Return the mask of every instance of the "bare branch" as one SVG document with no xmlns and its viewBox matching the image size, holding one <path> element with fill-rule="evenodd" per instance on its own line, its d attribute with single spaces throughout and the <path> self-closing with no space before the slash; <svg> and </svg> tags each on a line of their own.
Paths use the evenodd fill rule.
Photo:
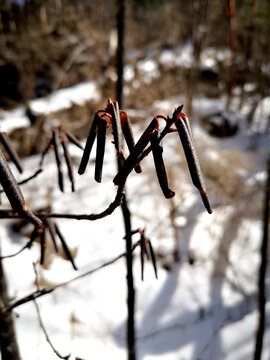
<svg viewBox="0 0 270 360">
<path fill-rule="evenodd" d="M 34 305 L 37 313 L 39 324 L 45 336 L 46 340 L 51 348 L 58 358 L 67 360 L 68 359 L 70 358 L 71 354 L 69 354 L 65 356 L 61 355 L 56 349 L 52 343 L 49 336 L 47 332 L 41 316 L 40 310 L 36 300 L 33 300 Z M 37 273 L 36 266 L 37 265 L 33 264 L 36 277 L 35 284 L 36 282 L 37 290 L 39 290 Z"/>
<path fill-rule="evenodd" d="M 118 188 L 115 198 L 113 201 L 106 209 L 99 213 L 85 214 L 77 214 L 55 213 L 36 213 L 36 215 L 42 218 L 60 218 L 80 220 L 85 220 L 94 221 L 103 218 L 112 214 L 116 208 L 120 206 L 122 200 L 125 193 L 125 188 L 124 190 L 125 183 L 122 183 Z M 0 212 L 0 219 L 3 218 L 21 218 L 22 216 L 15 212 L 15 211 L 7 209 L 1 209 Z"/>
<path fill-rule="evenodd" d="M 15 257 L 25 250 L 26 249 L 28 248 L 29 249 L 31 245 L 31 241 L 28 241 L 26 245 L 24 245 L 21 249 L 14 253 L 9 255 L 3 256 L 0 257 L 0 261 L 1 260 L 9 258 Z"/>
<path fill-rule="evenodd" d="M 0 182 L 13 209 L 17 212 L 23 217 L 36 226 L 42 226 L 41 220 L 33 214 L 31 210 L 26 205 L 23 195 L 9 166 L 1 150 L 0 151 Z"/>
<path fill-rule="evenodd" d="M 67 144 L 67 140 L 65 139 L 64 138 L 61 142 L 62 147 L 64 152 L 64 157 L 66 162 L 68 173 L 69 179 L 71 183 L 71 188 L 72 192 L 75 192 L 75 187 L 73 173 L 72 163 L 68 148 Z"/>
<path fill-rule="evenodd" d="M 62 192 L 64 192 L 64 185 L 62 169 L 62 164 L 61 157 L 59 152 L 58 143 L 58 129 L 54 129 L 52 133 L 52 144 L 54 148 L 56 162 L 58 170 L 58 179 L 59 187 Z"/>
<path fill-rule="evenodd" d="M 39 175 L 43 170 L 44 169 L 39 168 L 41 169 L 39 169 L 32 175 L 27 178 L 23 179 L 22 181 L 18 182 L 18 185 L 22 185 L 30 181 Z M 3 192 L 3 190 L 0 191 L 1 192 Z"/>
<path fill-rule="evenodd" d="M 71 263 L 75 271 L 76 270 L 78 269 L 74 261 L 69 249 L 63 236 L 59 228 L 55 222 L 54 226 L 56 233 L 58 236 L 62 245 L 62 246 L 67 258 Z"/>
<path fill-rule="evenodd" d="M 71 143 L 76 146 L 82 150 L 84 150 L 83 146 L 82 146 L 77 138 L 71 133 L 67 130 L 64 130 L 65 133 L 70 143 Z"/>
<path fill-rule="evenodd" d="M 17 153 L 13 147 L 11 142 L 6 132 L 0 132 L 0 139 L 4 147 L 10 158 L 10 159 L 14 164 L 20 173 L 22 173 L 23 172 L 22 165 L 21 165 L 19 157 Z"/>
</svg>

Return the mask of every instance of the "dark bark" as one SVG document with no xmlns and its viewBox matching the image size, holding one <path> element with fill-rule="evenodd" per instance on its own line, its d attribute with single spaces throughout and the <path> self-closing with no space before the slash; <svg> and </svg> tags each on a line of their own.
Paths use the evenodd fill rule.
<svg viewBox="0 0 270 360">
<path fill-rule="evenodd" d="M 267 263 L 268 244 L 269 232 L 270 201 L 270 160 L 269 158 L 267 169 L 267 179 L 265 189 L 265 194 L 263 214 L 263 232 L 261 248 L 261 262 L 259 270 L 258 291 L 258 302 L 259 320 L 256 335 L 256 343 L 254 355 L 254 360 L 260 360 L 262 352 L 263 347 L 263 343 L 265 324 L 265 316 L 266 294 L 266 287 L 265 283 Z"/>
<path fill-rule="evenodd" d="M 131 217 L 126 196 L 124 195 L 121 206 L 124 221 L 126 237 L 126 250 L 127 254 L 126 258 L 127 276 L 127 285 L 128 289 L 127 302 L 128 317 L 127 324 L 127 336 L 128 356 L 128 360 L 135 360 L 136 357 L 135 352 L 135 321 L 134 317 L 135 301 L 135 294 L 133 274 L 133 263 L 131 225 Z M 125 19 L 125 0 L 117 0 L 118 7 L 117 20 L 118 47 L 117 50 L 117 76 L 118 74 L 116 89 L 118 103 L 120 110 L 123 106 L 123 78 L 124 56 L 124 41 Z M 120 170 L 121 165 L 121 160 L 118 156 L 118 170 Z"/>
<path fill-rule="evenodd" d="M 20 356 L 15 333 L 12 312 L 4 312 L 5 308 L 9 306 L 9 299 L 7 291 L 7 287 L 6 280 L 1 258 L 0 259 L 0 348 L 2 360 L 20 360 Z"/>
<path fill-rule="evenodd" d="M 192 106 L 194 97 L 196 94 L 196 89 L 198 81 L 199 71 L 199 66 L 201 53 L 204 42 L 206 38 L 205 30 L 201 30 L 205 28 L 207 24 L 208 10 L 208 0 L 200 0 L 196 2 L 193 0 L 191 13 L 192 15 L 192 27 L 191 36 L 193 44 L 193 64 L 188 73 L 188 82 L 186 91 L 187 95 L 186 106 L 185 106 L 188 116 L 192 119 Z"/>
<path fill-rule="evenodd" d="M 135 292 L 133 274 L 133 255 L 132 248 L 131 221 L 131 217 L 126 198 L 126 196 L 124 196 L 121 206 L 122 214 L 123 214 L 126 236 L 125 235 L 126 243 L 126 254 L 127 282 L 128 291 L 127 300 L 128 317 L 127 324 L 127 336 L 128 356 L 128 360 L 136 360 L 135 347 L 135 302 Z"/>
<path fill-rule="evenodd" d="M 235 11 L 235 0 L 228 0 L 229 25 L 229 42 L 232 55 L 231 62 L 229 69 L 228 79 L 227 90 L 228 94 L 227 99 L 227 107 L 231 106 L 232 90 L 235 85 L 236 81 L 236 66 L 237 44 L 237 32 L 236 28 Z"/>
<path fill-rule="evenodd" d="M 119 106 L 120 110 L 123 106 L 123 77 L 124 55 L 124 42 L 125 20 L 125 0 L 117 0 L 118 5 L 117 20 L 117 33 L 118 37 L 117 58 L 117 76 L 118 74 L 116 89 L 117 95 L 117 99 Z"/>
</svg>

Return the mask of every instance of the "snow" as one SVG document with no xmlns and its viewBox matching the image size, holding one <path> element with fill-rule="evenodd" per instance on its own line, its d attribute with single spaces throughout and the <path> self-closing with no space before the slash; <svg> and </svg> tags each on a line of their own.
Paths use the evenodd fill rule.
<svg viewBox="0 0 270 360">
<path fill-rule="evenodd" d="M 260 101 L 257 106 L 254 114 L 253 125 L 251 131 L 252 132 L 260 133 L 264 133 L 265 131 L 269 131 L 270 125 L 270 97 L 266 97 Z"/>
<path fill-rule="evenodd" d="M 52 94 L 47 97 L 46 100 L 42 99 L 35 99 L 30 102 L 30 107 L 33 112 L 37 114 L 47 114 L 61 110 L 70 108 L 74 104 L 82 106 L 89 100 L 96 102 L 100 100 L 100 93 L 97 88 L 96 83 L 91 81 L 82 83 L 76 85 L 71 88 L 61 89 L 56 91 Z"/>
<path fill-rule="evenodd" d="M 225 358 L 230 359 L 249 359 L 252 352 L 256 321 L 255 311 L 249 312 L 247 316 L 242 316 L 238 309 L 245 301 L 242 294 L 233 289 L 224 277 L 226 264 L 215 256 L 223 235 L 223 228 L 233 212 L 233 207 L 216 209 L 214 214 L 210 216 L 204 212 L 191 185 L 186 184 L 187 189 L 195 196 L 186 198 L 181 207 L 181 211 L 195 207 L 200 209 L 192 224 L 185 216 L 179 215 L 179 221 L 181 241 L 185 241 L 185 237 L 190 233 L 189 248 L 197 260 L 193 266 L 185 262 L 173 265 L 171 273 L 159 268 L 159 279 L 155 280 L 151 264 L 146 265 L 145 282 L 140 282 L 138 251 L 135 258 L 135 282 L 137 291 L 136 314 L 138 358 L 167 360 L 176 358 L 193 359 Z M 125 329 L 126 309 L 125 265 L 123 259 L 116 263 L 88 277 L 77 281 L 38 300 L 42 316 L 52 341 L 62 354 L 72 352 L 72 360 L 75 356 L 86 358 L 96 354 L 101 358 L 125 359 Z M 116 210 L 112 216 L 96 222 L 57 221 L 71 249 L 78 248 L 75 260 L 80 269 L 79 273 L 97 266 L 124 251 L 123 230 L 120 211 Z M 46 170 L 40 177 L 24 187 L 25 198 L 30 200 L 31 192 L 38 182 L 43 183 L 41 194 L 51 192 L 50 199 L 54 204 L 53 211 L 80 212 L 91 212 L 109 203 L 113 187 L 110 179 L 114 169 L 108 158 L 104 167 L 104 181 L 101 185 L 95 184 L 92 178 L 94 168 L 91 164 L 85 176 L 76 177 L 78 194 L 67 193 L 60 196 L 59 189 L 51 189 L 56 180 L 56 169 L 51 159 L 46 159 Z M 143 199 L 138 202 L 130 201 L 135 228 L 147 224 L 146 231 L 157 249 L 160 242 L 169 241 L 170 231 L 165 231 L 164 240 L 158 237 L 158 229 L 167 216 L 169 209 L 159 194 L 154 196 L 146 196 L 149 192 L 148 171 L 149 162 L 144 164 L 145 179 L 132 174 L 127 193 L 130 199 Z M 255 292 L 254 282 L 258 261 L 257 253 L 260 237 L 260 221 L 255 226 L 247 220 L 246 224 L 235 239 L 230 251 L 231 262 L 237 267 L 237 271 L 245 288 Z M 23 359 L 52 359 L 56 358 L 46 343 L 38 324 L 32 303 L 17 308 L 16 327 Z M 19 297 L 33 290 L 34 275 L 31 262 L 38 260 L 39 247 L 36 243 L 32 250 L 24 252 L 16 258 L 4 260 L 8 277 L 11 297 Z M 49 269 L 39 269 L 39 275 L 45 285 L 55 285 L 73 277 L 74 273 L 69 263 L 53 254 Z M 9 232 L 7 228 L 2 228 L 1 234 L 3 253 L 7 254 L 18 250 L 26 240 Z M 34 168 L 38 160 L 34 157 L 25 160 L 25 168 Z M 213 276 L 216 260 L 221 269 Z M 241 244 L 245 232 L 245 254 Z M 237 320 L 226 319 L 232 312 Z M 53 180 L 44 182 L 48 176 Z M 239 265 L 239 254 L 243 259 Z M 254 239 L 258 243 L 254 249 Z M 254 261 L 251 267 L 252 256 Z M 11 236 L 12 241 L 7 240 Z"/>
<path fill-rule="evenodd" d="M 257 84 L 255 83 L 246 83 L 244 86 L 244 91 L 247 92 L 252 92 L 256 90 L 257 88 Z"/>
<path fill-rule="evenodd" d="M 246 214 L 236 192 L 233 206 L 209 190 L 210 201 L 216 205 L 212 215 L 207 214 L 202 205 L 198 191 L 191 184 L 190 176 L 185 173 L 186 166 L 177 134 L 170 134 L 164 141 L 164 158 L 168 173 L 169 186 L 177 192 L 172 204 L 176 209 L 175 221 L 180 261 L 172 264 L 172 255 L 175 245 L 175 234 L 171 226 L 172 203 L 163 197 L 157 181 L 151 154 L 142 162 L 143 173 L 139 176 L 132 171 L 127 184 L 127 196 L 132 215 L 133 228 L 145 228 L 145 235 L 150 238 L 157 253 L 164 256 L 158 260 L 159 279 L 155 280 L 153 268 L 150 262 L 145 262 L 145 282 L 141 282 L 139 248 L 134 251 L 134 269 L 136 293 L 136 320 L 138 360 L 208 359 L 247 360 L 252 358 L 257 321 L 256 288 L 262 222 L 259 209 L 256 216 Z M 124 257 L 113 264 L 85 277 L 59 288 L 52 293 L 38 299 L 41 315 L 51 340 L 59 352 L 64 355 L 71 352 L 72 358 L 126 359 L 126 276 L 125 261 Z M 125 251 L 124 232 L 121 210 L 117 208 L 112 215 L 98 221 L 56 220 L 75 258 L 79 271 L 75 272 L 68 261 L 53 252 L 48 238 L 46 266 L 37 265 L 39 277 L 42 284 L 48 286 L 57 285 L 87 271 L 94 269 Z M 91 161 L 84 176 L 75 175 L 76 193 L 70 193 L 70 184 L 65 180 L 66 193 L 62 194 L 57 187 L 57 172 L 53 154 L 49 153 L 44 162 L 44 171 L 35 179 L 21 188 L 28 204 L 33 209 L 51 205 L 51 211 L 80 214 L 102 211 L 113 200 L 116 190 L 112 180 L 116 170 L 114 149 L 110 137 L 106 143 L 103 180 L 99 185 L 93 179 L 95 162 Z M 29 303 L 15 308 L 16 316 L 15 320 L 22 360 L 58 359 L 45 341 L 33 304 Z M 33 263 L 38 261 L 40 254 L 39 244 L 35 243 L 31 249 L 4 261 L 11 298 L 17 299 L 35 290 Z M 31 110 L 39 114 L 46 114 L 90 101 L 99 101 L 100 93 L 95 83 L 90 82 L 57 91 L 44 99 L 33 100 L 30 104 Z M 235 145 L 242 155 L 247 151 L 243 133 L 229 140 L 213 140 L 194 122 L 193 129 L 199 155 L 215 165 L 219 163 L 224 149 Z M 22 235 L 14 233 L 9 225 L 15 221 L 2 220 L 0 232 L 2 255 L 17 252 L 29 239 L 26 228 Z M 144 128 L 156 113 L 171 115 L 174 108 L 183 102 L 184 98 L 181 94 L 152 104 L 151 109 L 129 112 L 131 116 L 137 116 L 147 119 Z M 190 44 L 178 48 L 174 58 L 170 49 L 161 53 L 160 62 L 167 66 L 179 65 L 190 66 L 193 60 Z M 194 99 L 194 118 L 225 109 L 225 101 L 201 97 Z M 1 131 L 8 131 L 19 126 L 27 126 L 23 106 L 11 112 L 2 112 Z M 265 178 L 265 171 L 256 168 L 253 172 L 240 167 L 241 181 L 246 181 L 247 188 L 261 189 Z M 147 82 L 159 75 L 158 63 L 149 57 L 138 62 L 137 68 Z M 18 179 L 30 174 L 37 168 L 39 158 L 35 156 L 23 160 L 26 173 Z M 268 319 L 263 359 L 269 358 L 270 333 Z M 71 145 L 70 151 L 77 170 L 82 152 Z M 125 79 L 134 83 L 135 68 L 128 65 L 125 69 Z M 209 66 L 214 64 L 211 51 L 203 55 L 202 62 Z M 134 129 L 136 140 L 143 131 L 137 123 Z M 260 209 L 260 196 L 256 197 L 251 206 Z M 220 61 L 226 59 L 227 54 L 222 51 L 216 55 Z M 246 155 L 250 160 L 259 160 L 259 153 Z M 3 195 L 1 207 L 8 208 L 8 200 Z M 268 103 L 266 98 L 263 107 L 268 108 Z M 140 236 L 134 235 L 135 242 Z M 269 318 L 269 301 L 267 313 Z"/>
<path fill-rule="evenodd" d="M 51 113 L 70 108 L 75 104 L 76 105 L 82 106 L 88 101 L 99 102 L 101 95 L 97 85 L 94 81 L 79 83 L 70 88 L 61 89 L 56 91 L 44 98 L 34 99 L 29 102 L 29 109 L 36 115 L 47 115 Z M 1 131 L 10 132 L 15 129 L 29 126 L 29 120 L 25 113 L 26 110 L 24 106 L 20 106 L 12 111 L 5 111 L 0 109 L 0 121 Z"/>
<path fill-rule="evenodd" d="M 135 76 L 135 72 L 133 67 L 130 65 L 126 65 L 124 68 L 124 80 L 128 82 L 128 81 L 132 81 L 133 80 Z"/>
<path fill-rule="evenodd" d="M 162 51 L 159 57 L 159 59 L 160 63 L 169 68 L 172 68 L 176 66 L 178 67 L 182 66 L 188 68 L 192 67 L 193 61 L 193 51 L 192 44 L 188 43 L 186 45 L 182 45 L 178 46 L 175 50 L 166 49 Z"/>
<path fill-rule="evenodd" d="M 1 122 L 0 123 L 0 127 L 1 131 L 6 132 L 8 133 L 17 128 L 30 126 L 29 125 L 29 120 L 25 114 L 25 109 L 23 106 L 19 106 L 19 107 L 11 111 L 5 111 L 0 109 L 0 118 Z"/>
<path fill-rule="evenodd" d="M 160 58 L 159 59 L 161 64 L 165 65 L 165 66 L 173 68 L 175 65 L 175 54 L 173 50 L 171 49 L 166 49 L 160 54 Z"/>
<path fill-rule="evenodd" d="M 146 83 L 151 83 L 152 79 L 157 78 L 160 76 L 160 72 L 158 68 L 158 65 L 156 61 L 150 58 L 146 58 L 146 59 L 141 60 L 137 63 L 137 67 L 140 74 L 143 75 L 143 81 Z"/>
</svg>

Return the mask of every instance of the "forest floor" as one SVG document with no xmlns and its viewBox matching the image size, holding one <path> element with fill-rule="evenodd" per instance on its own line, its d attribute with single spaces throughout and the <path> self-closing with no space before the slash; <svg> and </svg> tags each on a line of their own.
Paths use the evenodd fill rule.
<svg viewBox="0 0 270 360">
<path fill-rule="evenodd" d="M 266 176 L 264 165 L 269 152 L 269 133 L 267 129 L 267 113 L 262 113 L 261 105 L 255 108 L 253 127 L 247 127 L 247 116 L 252 110 L 251 102 L 246 103 L 239 109 L 241 98 L 236 92 L 232 98 L 232 105 L 228 113 L 225 95 L 215 97 L 209 93 L 193 97 L 192 122 L 194 135 L 209 196 L 214 212 L 210 215 L 205 212 L 196 189 L 192 186 L 178 136 L 171 134 L 164 139 L 164 156 L 170 187 L 177 193 L 172 201 L 164 199 L 157 181 L 151 154 L 144 160 L 142 175 L 131 174 L 127 186 L 127 194 L 132 214 L 133 229 L 141 228 L 152 242 L 158 257 L 158 280 L 155 279 L 151 262 L 145 266 L 145 281 L 141 281 L 139 252 L 135 251 L 136 318 L 138 359 L 153 360 L 252 359 L 258 315 L 257 310 L 257 277 L 260 258 L 259 252 L 262 235 L 262 204 L 264 183 Z M 120 259 L 112 265 L 82 279 L 73 282 L 38 300 L 41 314 L 50 337 L 58 351 L 64 355 L 71 352 L 71 359 L 78 357 L 86 360 L 97 355 L 102 359 L 125 359 L 126 284 L 124 259 Z M 33 173 L 38 167 L 40 150 L 45 145 L 40 140 L 38 152 L 26 148 L 34 145 L 33 136 L 39 135 L 38 129 L 46 133 L 50 127 L 62 124 L 84 141 L 90 127 L 89 114 L 104 106 L 107 92 L 102 85 L 103 77 L 68 88 L 58 90 L 44 98 L 32 100 L 28 105 L 39 125 L 31 128 L 23 105 L 11 111 L 1 111 L 1 130 L 9 132 L 19 150 L 23 136 L 26 146 L 20 153 L 33 154 L 23 159 L 25 171 L 23 178 Z M 131 54 L 132 59 L 125 68 L 127 107 L 137 139 L 155 114 L 171 115 L 173 109 L 186 101 L 185 91 L 176 87 L 171 96 L 161 90 L 182 81 L 183 67 L 189 68 L 193 61 L 188 44 L 180 48 L 151 51 L 139 60 Z M 45 265 L 38 268 L 40 286 L 53 286 L 104 263 L 125 251 L 123 238 L 124 234 L 120 210 L 117 209 L 110 217 L 97 221 L 56 220 L 75 258 L 79 270 L 75 273 L 66 259 L 54 253 L 52 245 L 48 245 Z M 22 187 L 27 202 L 32 209 L 50 208 L 52 212 L 89 213 L 103 209 L 113 200 L 115 189 L 112 180 L 115 173 L 115 157 L 111 143 L 107 141 L 102 185 L 93 180 L 94 164 L 92 160 L 84 176 L 75 175 L 77 192 L 73 193 L 68 189 L 63 195 L 57 187 L 57 172 L 51 151 L 45 159 L 43 172 L 35 179 Z M 29 303 L 17 308 L 15 321 L 22 358 L 30 360 L 56 359 L 43 334 L 33 304 Z M 36 242 L 31 250 L 27 250 L 14 258 L 4 260 L 11 298 L 17 299 L 35 290 L 35 275 L 32 264 L 39 261 L 40 247 Z M 30 230 L 28 226 L 14 226 L 15 220 L 7 220 L 1 230 L 2 255 L 14 254 L 29 240 Z M 209 126 L 223 124 L 225 113 L 229 114 L 229 123 L 238 125 L 238 131 L 232 136 L 214 137 L 209 134 Z M 269 300 L 268 303 L 263 359 L 270 359 Z M 71 145 L 70 149 L 75 170 L 78 166 L 82 152 Z M 256 84 L 250 83 L 245 88 L 246 93 L 255 92 L 253 102 L 257 101 Z M 202 57 L 206 63 L 212 58 L 210 70 L 215 68 L 213 62 L 219 51 L 215 51 L 209 56 Z M 115 73 L 109 69 L 106 75 L 110 80 L 112 89 L 115 82 Z M 270 293 L 268 269 L 266 292 Z M 7 208 L 7 200 L 3 197 L 1 206 Z M 176 248 L 180 259 L 175 262 L 174 253 Z M 205 81 L 200 81 L 200 87 L 206 87 Z M 221 55 L 226 58 L 226 50 Z"/>
</svg>

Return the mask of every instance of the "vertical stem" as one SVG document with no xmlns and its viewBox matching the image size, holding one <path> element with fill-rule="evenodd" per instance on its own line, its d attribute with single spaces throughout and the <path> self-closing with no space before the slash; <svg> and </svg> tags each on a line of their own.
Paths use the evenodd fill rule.
<svg viewBox="0 0 270 360">
<path fill-rule="evenodd" d="M 20 357 L 15 333 L 13 320 L 12 316 L 12 312 L 5 312 L 5 307 L 9 306 L 9 300 L 8 296 L 7 289 L 6 279 L 3 267 L 1 257 L 0 260 L 0 346 L 1 356 L 2 360 L 20 360 Z M 1 256 L 1 250 L 0 253 Z"/>
<path fill-rule="evenodd" d="M 3 15 L 5 10 L 6 2 L 7 1 L 3 0 L 0 3 L 0 34 L 2 38 L 2 42 L 3 44 L 2 46 L 6 49 L 4 50 L 8 50 L 7 47 L 7 43 L 5 33 L 5 25 L 3 19 Z"/>
<path fill-rule="evenodd" d="M 133 265 L 132 237 L 131 214 L 128 205 L 126 194 L 125 194 L 122 200 L 121 207 L 124 223 L 125 229 L 126 251 L 126 265 L 127 293 L 127 310 L 128 314 L 127 325 L 127 340 L 128 360 L 136 360 L 135 343 L 135 290 L 134 286 Z M 123 162 L 122 158 L 118 157 L 118 171 L 121 167 Z"/>
<path fill-rule="evenodd" d="M 117 0 L 118 7 L 117 12 L 117 35 L 118 39 L 117 56 L 117 82 L 116 87 L 117 99 L 119 106 L 120 109 L 123 108 L 123 74 L 124 52 L 124 42 L 125 20 L 125 0 Z"/>
<path fill-rule="evenodd" d="M 127 278 L 127 285 L 128 289 L 127 302 L 128 315 L 127 326 L 127 336 L 128 356 L 128 360 L 136 360 L 135 349 L 135 321 L 134 317 L 135 303 L 135 294 L 133 274 L 133 257 L 132 246 L 131 223 L 131 217 L 126 197 L 125 195 L 122 201 L 121 208 L 124 220 L 126 236 L 126 250 L 127 254 L 126 256 Z"/>
<path fill-rule="evenodd" d="M 252 51 L 255 27 L 256 9 L 256 0 L 252 0 L 250 15 L 250 19 L 249 24 L 247 36 L 246 47 L 246 54 L 245 54 L 247 65 L 252 55 Z"/>
<path fill-rule="evenodd" d="M 192 118 L 192 106 L 194 97 L 196 94 L 196 89 L 198 81 L 199 69 L 200 59 L 202 47 L 205 40 L 206 35 L 205 30 L 203 30 L 207 23 L 208 9 L 208 0 L 201 0 L 197 1 L 192 1 L 192 34 L 191 34 L 193 45 L 193 61 L 192 66 L 189 71 L 188 77 L 187 98 L 185 107 L 189 118 Z"/>
<path fill-rule="evenodd" d="M 252 2 L 250 12 L 250 16 L 247 34 L 246 42 L 245 55 L 245 59 L 246 67 L 245 71 L 248 72 L 252 71 L 251 67 L 249 62 L 252 57 L 253 49 L 253 43 L 255 30 L 256 6 L 256 0 L 252 0 Z M 246 79 L 244 79 L 242 86 L 241 92 L 241 96 L 240 100 L 239 109 L 241 109 L 246 100 L 246 96 L 244 88 L 245 82 L 246 84 Z"/>
<path fill-rule="evenodd" d="M 266 294 L 265 281 L 267 264 L 267 260 L 269 229 L 270 205 L 270 160 L 269 158 L 267 168 L 267 180 L 265 188 L 265 194 L 263 216 L 263 234 L 261 248 L 261 263 L 259 271 L 258 290 L 259 323 L 258 324 L 256 336 L 256 343 L 254 355 L 254 360 L 260 360 L 263 346 L 263 342 L 265 323 L 265 314 Z"/>
<path fill-rule="evenodd" d="M 126 258 L 127 278 L 127 308 L 128 312 L 127 327 L 127 338 L 128 356 L 128 360 L 136 360 L 135 349 L 135 323 L 134 319 L 135 301 L 135 294 L 133 274 L 133 263 L 131 225 L 131 215 L 129 209 L 126 194 L 122 201 L 121 208 L 123 216 L 126 236 L 126 250 L 127 254 Z M 118 37 L 117 60 L 117 75 L 118 75 L 116 87 L 117 99 L 120 110 L 123 106 L 123 77 L 124 55 L 125 9 L 125 0 L 117 0 L 118 7 L 117 14 L 117 31 Z M 122 162 L 118 156 L 118 169 L 120 169 Z"/>
<path fill-rule="evenodd" d="M 231 103 L 232 89 L 235 84 L 236 70 L 236 65 L 237 43 L 236 29 L 235 8 L 235 0 L 228 0 L 229 20 L 229 34 L 230 38 L 229 39 L 231 52 L 232 54 L 231 62 L 229 70 L 228 88 L 227 107 L 229 107 Z"/>
<path fill-rule="evenodd" d="M 175 203 L 172 198 L 170 212 L 170 216 L 171 224 L 173 230 L 174 246 L 173 255 L 175 263 L 176 261 L 177 263 L 180 259 L 179 248 L 179 237 L 178 230 L 176 224 L 176 207 Z"/>
</svg>

